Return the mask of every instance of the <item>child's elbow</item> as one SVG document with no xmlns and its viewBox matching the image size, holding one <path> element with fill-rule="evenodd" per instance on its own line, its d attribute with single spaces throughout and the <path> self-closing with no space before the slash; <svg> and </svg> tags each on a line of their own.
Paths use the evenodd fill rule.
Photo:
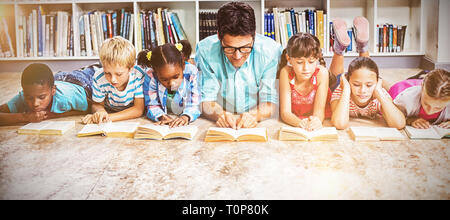
<svg viewBox="0 0 450 220">
<path fill-rule="evenodd" d="M 336 129 L 340 130 L 344 130 L 345 129 L 348 127 L 348 122 L 346 122 L 342 120 L 338 120 L 333 118 L 332 120 L 332 124 L 336 127 Z"/>
<path fill-rule="evenodd" d="M 404 129 L 406 125 L 406 121 L 405 120 L 401 120 L 401 121 L 394 122 L 394 123 L 390 125 L 390 127 L 395 128 L 399 130 L 403 129 L 403 127 Z"/>
</svg>

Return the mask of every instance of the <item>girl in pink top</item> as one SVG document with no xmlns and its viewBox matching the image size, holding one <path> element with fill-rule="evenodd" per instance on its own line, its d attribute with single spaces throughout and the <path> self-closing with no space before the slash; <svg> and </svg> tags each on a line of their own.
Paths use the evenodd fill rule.
<svg viewBox="0 0 450 220">
<path fill-rule="evenodd" d="M 418 128 L 428 129 L 432 125 L 437 125 L 443 128 L 450 128 L 450 74 L 447 70 L 438 69 L 432 71 L 427 74 L 424 80 L 418 79 L 410 79 L 396 83 L 390 88 L 389 93 L 393 99 L 395 104 L 404 114 L 407 117 L 406 124 Z"/>
</svg>

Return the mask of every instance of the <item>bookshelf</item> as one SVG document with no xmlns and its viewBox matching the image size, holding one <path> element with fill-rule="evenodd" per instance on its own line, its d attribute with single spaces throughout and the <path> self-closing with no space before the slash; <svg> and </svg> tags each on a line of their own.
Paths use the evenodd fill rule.
<svg viewBox="0 0 450 220">
<path fill-rule="evenodd" d="M 217 10 L 222 5 L 230 1 L 220 0 L 91 0 L 8 0 L 0 0 L 0 16 L 7 17 L 9 32 L 13 45 L 15 57 L 5 58 L 0 58 L 0 66 L 7 62 L 20 61 L 56 61 L 60 62 L 77 61 L 86 61 L 86 63 L 98 60 L 98 56 L 81 56 L 76 48 L 80 48 L 79 27 L 78 18 L 83 14 L 95 10 L 118 10 L 125 8 L 133 14 L 135 22 L 140 11 L 160 8 L 166 8 L 177 13 L 188 38 L 195 51 L 195 45 L 199 39 L 199 13 L 203 10 Z M 371 33 L 370 50 L 372 56 L 398 57 L 405 56 L 424 56 L 425 37 L 423 0 L 285 0 L 243 0 L 251 5 L 255 11 L 257 26 L 257 33 L 263 34 L 264 28 L 264 13 L 275 7 L 282 9 L 292 8 L 296 10 L 313 9 L 323 10 L 327 15 L 327 26 L 333 18 L 343 17 L 350 29 L 354 16 L 364 16 L 369 20 Z M 27 14 L 40 5 L 47 12 L 64 10 L 73 15 L 74 49 L 74 56 L 42 57 L 17 57 L 18 44 L 16 39 L 19 35 L 18 19 L 22 16 Z M 403 24 L 408 26 L 405 41 L 405 51 L 396 53 L 379 53 L 376 48 L 376 25 L 385 23 Z M 333 53 L 326 51 L 323 56 L 331 57 Z M 132 40 L 136 43 L 138 39 L 135 33 Z M 348 56 L 357 56 L 356 52 L 348 54 Z M 329 33 L 325 33 L 325 38 L 329 38 Z M 137 30 L 136 21 L 133 29 Z"/>
</svg>

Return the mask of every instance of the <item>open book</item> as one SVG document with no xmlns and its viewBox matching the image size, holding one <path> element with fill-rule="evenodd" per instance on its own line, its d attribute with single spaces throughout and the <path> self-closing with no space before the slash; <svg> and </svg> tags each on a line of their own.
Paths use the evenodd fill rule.
<svg viewBox="0 0 450 220">
<path fill-rule="evenodd" d="M 450 138 L 450 129 L 441 128 L 436 126 L 432 126 L 431 128 L 427 129 L 420 129 L 414 128 L 410 126 L 406 126 L 405 130 L 408 136 L 412 139 L 435 139 Z"/>
<path fill-rule="evenodd" d="M 194 138 L 198 130 L 197 126 L 193 125 L 184 126 L 171 128 L 167 125 L 158 126 L 160 125 L 146 124 L 148 125 L 141 125 L 138 127 L 134 137 L 134 139 L 152 139 L 159 140 L 168 139 L 181 138 L 191 140 Z"/>
<path fill-rule="evenodd" d="M 69 130 L 75 127 L 75 121 L 42 121 L 44 122 L 34 123 L 30 123 L 18 129 L 18 134 L 32 134 L 51 135 L 62 135 L 68 131 Z"/>
<path fill-rule="evenodd" d="M 376 127 L 350 127 L 349 131 L 351 136 L 353 140 L 358 141 L 392 141 L 405 140 L 405 136 L 397 129 L 396 128 Z"/>
<path fill-rule="evenodd" d="M 82 137 L 96 135 L 101 135 L 109 137 L 122 137 L 133 138 L 136 130 L 139 125 L 139 122 L 108 122 L 110 123 L 95 124 L 91 124 L 85 125 L 81 131 L 77 134 L 78 137 Z"/>
<path fill-rule="evenodd" d="M 282 127 L 279 132 L 279 140 L 284 141 L 331 141 L 338 140 L 338 135 L 337 131 L 335 127 L 325 127 L 321 129 L 315 131 L 311 131 L 311 132 L 301 128 L 291 127 Z"/>
<path fill-rule="evenodd" d="M 232 141 L 243 141 L 262 142 L 266 142 L 268 139 L 267 132 L 267 128 L 244 128 L 236 130 L 231 128 L 224 128 L 212 127 L 208 129 L 205 139 L 205 142 L 209 142 Z"/>
</svg>

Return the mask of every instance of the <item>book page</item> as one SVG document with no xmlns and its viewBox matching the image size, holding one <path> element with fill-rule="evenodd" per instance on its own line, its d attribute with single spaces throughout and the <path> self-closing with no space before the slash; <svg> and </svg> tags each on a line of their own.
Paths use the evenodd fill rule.
<svg viewBox="0 0 450 220">
<path fill-rule="evenodd" d="M 161 125 L 148 124 L 144 125 L 140 125 L 138 128 L 139 131 L 139 128 L 143 128 L 145 129 L 152 130 L 158 133 L 163 137 L 167 135 L 168 134 L 170 129 L 168 125 Z M 148 131 L 143 131 L 143 133 L 146 133 Z"/>
<path fill-rule="evenodd" d="M 30 123 L 18 129 L 21 130 L 34 130 L 38 131 L 45 127 L 52 122 L 49 121 L 41 121 L 43 122 L 35 123 Z"/>
<path fill-rule="evenodd" d="M 238 136 L 237 131 L 237 130 L 230 128 L 224 128 L 214 127 L 210 127 L 209 130 L 213 131 L 217 131 L 217 132 L 229 134 L 231 136 L 235 139 L 237 139 Z"/>
<path fill-rule="evenodd" d="M 77 135 L 91 135 L 100 134 L 104 133 L 105 127 L 109 125 L 111 123 L 102 123 L 100 124 L 89 124 L 85 125 L 81 131 L 77 133 L 79 134 Z"/>
<path fill-rule="evenodd" d="M 411 139 L 441 139 L 441 137 L 436 131 L 434 128 L 424 129 L 420 129 L 414 128 L 410 126 L 406 126 L 405 131 L 406 129 L 407 133 Z"/>
<path fill-rule="evenodd" d="M 359 137 L 378 137 L 376 133 L 374 132 L 374 128 L 368 127 L 350 127 L 351 130 L 354 135 L 354 136 Z"/>
<path fill-rule="evenodd" d="M 302 128 L 292 127 L 282 127 L 282 132 L 293 133 L 295 133 L 297 135 L 301 135 L 301 136 L 309 139 L 310 137 L 310 132 L 309 132 L 306 130 Z"/>
<path fill-rule="evenodd" d="M 337 131 L 335 127 L 322 127 L 324 128 L 315 131 L 309 132 L 309 136 L 308 138 L 323 136 L 333 135 L 337 135 Z"/>
<path fill-rule="evenodd" d="M 62 134 L 71 129 L 74 127 L 75 127 L 75 121 L 51 121 L 53 122 L 49 123 L 42 128 L 41 131 L 60 131 L 61 135 Z M 46 133 L 48 132 L 43 132 Z"/>
<path fill-rule="evenodd" d="M 266 137 L 266 128 L 242 128 L 238 130 L 236 130 L 236 133 L 237 137 L 247 135 L 254 135 L 264 137 Z"/>
<path fill-rule="evenodd" d="M 433 127 L 436 131 L 441 137 L 442 138 L 450 136 L 450 129 L 442 128 L 441 128 L 437 126 L 433 126 Z"/>
<path fill-rule="evenodd" d="M 405 138 L 398 129 L 394 128 L 374 128 L 374 134 L 376 134 L 383 140 L 398 140 L 405 139 Z"/>
<path fill-rule="evenodd" d="M 104 131 L 107 133 L 134 133 L 139 125 L 139 122 L 116 122 L 112 123 L 107 123 L 107 124 Z"/>
<path fill-rule="evenodd" d="M 176 127 L 169 129 L 169 130 L 168 134 L 179 133 L 183 133 L 190 134 L 191 138 L 192 137 L 197 133 L 198 129 L 198 127 L 194 125 L 189 125 L 185 126 Z M 166 136 L 165 134 L 164 136 Z"/>
</svg>

